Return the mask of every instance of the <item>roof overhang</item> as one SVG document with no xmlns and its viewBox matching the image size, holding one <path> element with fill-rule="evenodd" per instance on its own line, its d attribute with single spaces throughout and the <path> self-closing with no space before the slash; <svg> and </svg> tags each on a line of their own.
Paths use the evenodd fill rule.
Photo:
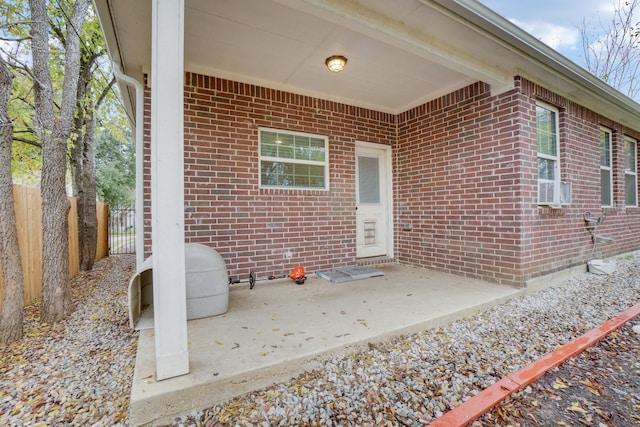
<svg viewBox="0 0 640 427">
<path fill-rule="evenodd" d="M 630 128 L 640 131 L 640 105 L 611 88 L 530 35 L 477 2 L 470 0 L 369 0 L 365 2 L 353 0 L 189 0 L 185 2 L 185 70 L 336 101 L 396 114 L 478 81 L 490 84 L 494 93 L 512 89 L 514 75 L 520 75 Z M 144 75 L 149 73 L 151 61 L 151 0 L 94 0 L 112 59 L 120 64 L 125 73 L 141 81 Z M 330 72 L 324 65 L 326 57 L 338 54 L 349 58 L 345 70 L 339 73 Z M 123 88 L 125 102 L 130 112 L 136 99 L 130 90 Z"/>
</svg>

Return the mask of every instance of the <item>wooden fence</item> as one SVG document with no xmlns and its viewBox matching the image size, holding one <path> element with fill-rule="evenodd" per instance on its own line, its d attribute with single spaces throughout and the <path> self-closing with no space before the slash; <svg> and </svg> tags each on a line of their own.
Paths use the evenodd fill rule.
<svg viewBox="0 0 640 427">
<path fill-rule="evenodd" d="M 14 203 L 17 221 L 17 228 L 24 279 L 24 300 L 27 305 L 41 296 L 42 282 L 42 214 L 40 194 L 40 189 L 14 185 Z M 70 197 L 71 208 L 69 214 L 69 272 L 72 277 L 79 273 L 79 255 L 77 205 L 75 198 Z M 98 201 L 97 205 L 98 227 L 96 261 L 108 255 L 108 238 L 107 234 L 108 220 L 108 206 Z M 0 308 L 2 305 L 2 272 L 0 267 Z"/>
</svg>

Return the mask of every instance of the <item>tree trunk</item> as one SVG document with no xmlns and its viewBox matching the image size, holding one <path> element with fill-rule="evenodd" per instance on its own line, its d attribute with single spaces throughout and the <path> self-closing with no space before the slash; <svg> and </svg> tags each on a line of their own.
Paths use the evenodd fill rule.
<svg viewBox="0 0 640 427">
<path fill-rule="evenodd" d="M 72 195 L 76 198 L 78 226 L 78 242 L 80 262 L 80 267 L 82 271 L 83 260 L 82 255 L 82 248 L 85 237 L 84 220 L 83 216 L 84 212 L 84 196 L 83 175 L 83 154 L 84 150 L 83 137 L 81 134 L 83 128 L 84 114 L 81 108 L 76 115 L 74 127 L 78 135 L 69 153 L 70 160 L 69 163 L 71 172 L 72 188 Z"/>
<path fill-rule="evenodd" d="M 81 56 L 81 60 L 79 80 L 77 91 L 77 111 L 74 122 L 74 127 L 77 138 L 70 152 L 70 160 L 73 190 L 73 194 L 77 201 L 79 257 L 80 271 L 90 271 L 94 265 L 97 240 L 97 230 L 95 164 L 95 106 L 93 102 L 93 94 L 89 87 L 92 80 L 91 70 L 98 55 L 93 53 L 84 52 Z"/>
<path fill-rule="evenodd" d="M 5 61 L 0 55 L 0 261 L 0 265 L 3 275 L 3 293 L 2 312 L 0 318 L 0 345 L 4 345 L 22 338 L 23 330 L 24 286 L 22 266 L 18 240 L 14 204 L 11 170 L 11 150 L 13 135 L 13 125 L 7 113 L 7 107 L 11 89 L 12 75 Z"/>
<path fill-rule="evenodd" d="M 82 213 L 79 217 L 79 229 L 83 228 L 83 237 L 80 243 L 80 269 L 83 271 L 91 270 L 95 261 L 97 241 L 98 225 L 96 206 L 95 152 L 95 144 L 96 123 L 95 110 L 92 103 L 87 111 L 85 123 L 86 123 L 83 141 L 83 167 L 82 182 L 83 190 Z M 82 221 L 80 226 L 80 217 Z"/>
<path fill-rule="evenodd" d="M 85 238 L 84 215 L 84 202 L 85 198 L 83 178 L 84 168 L 83 156 L 84 150 L 85 114 L 85 109 L 84 102 L 86 91 L 86 81 L 82 79 L 85 73 L 81 71 L 78 85 L 77 104 L 77 112 L 74 119 L 74 128 L 76 136 L 75 140 L 69 152 L 72 184 L 72 194 L 76 198 L 77 206 L 78 230 L 78 240 L 80 268 L 83 270 L 83 253 L 82 249 Z"/>
<path fill-rule="evenodd" d="M 67 143 L 71 135 L 76 104 L 76 98 L 80 65 L 79 33 L 88 8 L 88 0 L 76 0 L 67 28 L 65 47 L 65 64 L 64 77 L 60 102 L 59 117 L 55 118 L 53 106 L 53 92 L 49 66 L 49 26 L 45 0 L 29 0 L 32 23 L 31 29 L 36 117 L 34 121 L 42 144 L 43 167 L 41 181 L 43 241 L 42 256 L 42 295 L 41 320 L 50 323 L 58 321 L 71 309 L 71 301 L 69 289 L 69 265 L 68 214 L 70 206 L 65 189 Z"/>
</svg>

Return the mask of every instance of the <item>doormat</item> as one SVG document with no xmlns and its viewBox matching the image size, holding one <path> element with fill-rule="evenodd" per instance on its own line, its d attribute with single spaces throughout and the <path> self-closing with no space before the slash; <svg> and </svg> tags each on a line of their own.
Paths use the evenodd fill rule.
<svg viewBox="0 0 640 427">
<path fill-rule="evenodd" d="M 317 276 L 330 281 L 333 283 L 340 283 L 384 275 L 382 271 L 368 267 L 360 266 L 353 266 L 349 267 L 345 267 L 324 271 L 316 272 Z"/>
</svg>

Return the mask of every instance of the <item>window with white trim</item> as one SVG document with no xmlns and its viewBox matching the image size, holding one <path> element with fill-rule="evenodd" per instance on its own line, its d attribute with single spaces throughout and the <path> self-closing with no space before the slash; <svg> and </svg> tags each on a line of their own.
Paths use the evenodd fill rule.
<svg viewBox="0 0 640 427">
<path fill-rule="evenodd" d="M 327 190 L 329 186 L 328 170 L 328 138 L 325 136 L 266 128 L 259 128 L 259 146 L 260 188 L 314 189 Z"/>
<path fill-rule="evenodd" d="M 548 205 L 555 206 L 560 204 L 560 168 L 558 110 L 555 108 L 543 103 L 537 103 L 536 110 L 537 150 L 538 180 L 538 205 Z"/>
<path fill-rule="evenodd" d="M 612 198 L 613 192 L 612 157 L 611 144 L 612 139 L 611 136 L 612 135 L 611 130 L 604 128 L 600 128 L 600 161 L 601 183 L 601 203 L 602 207 L 609 207 L 613 206 L 613 202 Z"/>
<path fill-rule="evenodd" d="M 625 207 L 638 207 L 637 174 L 637 141 L 629 137 L 625 137 L 624 140 L 625 175 Z"/>
</svg>

